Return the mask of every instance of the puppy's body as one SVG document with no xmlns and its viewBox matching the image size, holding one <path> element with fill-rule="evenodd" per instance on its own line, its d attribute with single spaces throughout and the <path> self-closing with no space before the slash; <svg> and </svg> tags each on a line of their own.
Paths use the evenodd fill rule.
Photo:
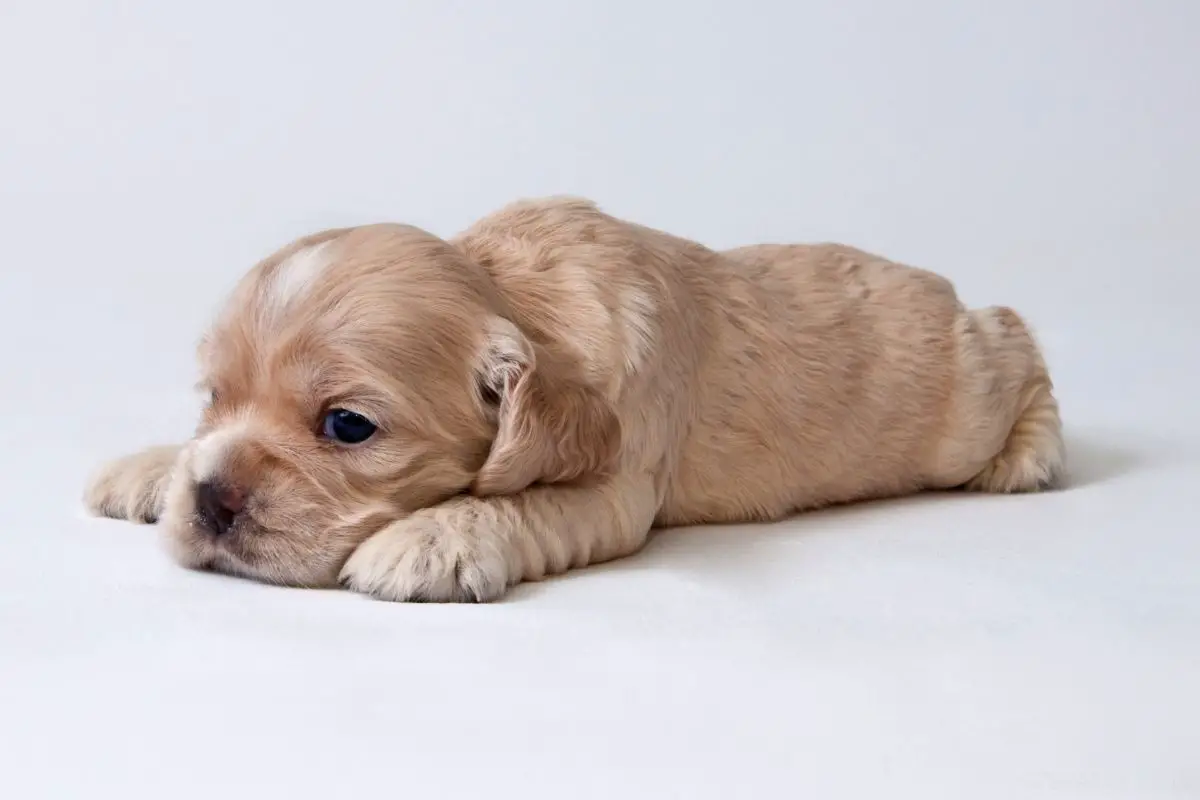
<svg viewBox="0 0 1200 800">
<path fill-rule="evenodd" d="M 1029 401 L 1024 391 L 1040 385 L 1049 399 L 1049 381 L 1035 343 L 1010 309 L 964 310 L 948 280 L 839 245 L 760 245 L 716 253 L 688 241 L 603 217 L 584 202 L 556 205 L 518 204 L 474 226 L 456 243 L 487 268 L 523 330 L 568 349 L 616 410 L 625 436 L 621 470 L 655 474 L 661 499 L 659 524 L 768 520 L 814 506 L 964 484 L 993 462 Z M 1056 421 L 1050 419 L 1046 452 L 1014 484 L 980 487 L 1004 491 L 1033 488 L 1049 481 L 1061 462 Z"/>
<path fill-rule="evenodd" d="M 815 506 L 957 486 L 1004 492 L 1045 488 L 1059 476 L 1064 459 L 1058 412 L 1041 354 L 1018 316 L 1006 308 L 966 311 L 945 279 L 844 246 L 760 245 L 718 253 L 692 242 L 613 218 L 583 200 L 518 202 L 482 220 L 449 243 L 400 225 L 322 233 L 288 247 L 250 272 L 216 325 L 202 357 L 207 381 L 232 387 L 210 406 L 197 438 L 166 468 L 162 455 L 121 460 L 100 475 L 89 497 L 93 509 L 115 516 L 136 517 L 157 503 L 174 550 L 183 562 L 286 583 L 324 585 L 339 576 L 345 585 L 389 599 L 492 600 L 513 583 L 634 552 L 654 525 L 770 520 Z M 384 421 L 379 436 L 353 448 L 331 448 L 313 433 L 315 419 L 335 401 L 354 403 Z M 215 535 L 196 519 L 197 486 L 217 480 L 251 497 L 229 534 Z"/>
</svg>

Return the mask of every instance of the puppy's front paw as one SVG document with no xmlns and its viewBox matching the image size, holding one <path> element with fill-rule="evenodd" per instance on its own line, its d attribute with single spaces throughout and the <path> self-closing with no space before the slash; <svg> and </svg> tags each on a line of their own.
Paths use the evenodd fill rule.
<svg viewBox="0 0 1200 800">
<path fill-rule="evenodd" d="M 181 448 L 175 445 L 150 448 L 115 460 L 102 467 L 90 480 L 85 492 L 84 502 L 89 511 L 96 515 L 144 523 L 154 523 L 161 514 L 164 493 L 177 457 Z"/>
<path fill-rule="evenodd" d="M 384 600 L 422 602 L 487 602 L 499 598 L 508 587 L 513 571 L 506 558 L 503 537 L 485 527 L 478 515 L 465 510 L 442 507 L 424 510 L 390 525 L 372 536 L 355 550 L 341 571 L 340 579 L 343 586 Z"/>
</svg>

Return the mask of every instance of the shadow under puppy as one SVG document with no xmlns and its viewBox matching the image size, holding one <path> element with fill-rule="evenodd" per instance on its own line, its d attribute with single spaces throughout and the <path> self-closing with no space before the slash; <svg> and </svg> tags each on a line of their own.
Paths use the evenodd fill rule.
<svg viewBox="0 0 1200 800">
<path fill-rule="evenodd" d="M 760 245 L 722 252 L 612 217 L 583 199 L 546 199 L 510 204 L 448 242 L 410 226 L 384 224 L 326 231 L 298 240 L 255 266 L 240 282 L 198 349 L 203 386 L 210 396 L 194 438 L 184 445 L 153 448 L 109 463 L 91 481 L 85 501 L 96 514 L 160 524 L 172 554 L 181 564 L 287 585 L 322 587 L 338 584 L 388 600 L 490 601 L 511 585 L 634 553 L 654 526 L 770 520 L 822 505 L 961 486 L 991 493 L 1050 488 L 1062 474 L 1064 451 L 1058 409 L 1040 350 L 1017 314 L 1007 308 L 965 309 L 947 279 L 840 245 Z"/>
</svg>

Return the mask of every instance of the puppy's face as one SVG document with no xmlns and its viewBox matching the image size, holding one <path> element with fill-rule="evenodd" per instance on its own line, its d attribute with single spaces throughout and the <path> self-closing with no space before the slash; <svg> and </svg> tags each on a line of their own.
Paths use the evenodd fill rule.
<svg viewBox="0 0 1200 800">
<path fill-rule="evenodd" d="M 448 243 L 404 226 L 372 226 L 324 233 L 296 242 L 255 267 L 240 284 L 200 347 L 202 386 L 210 397 L 195 437 L 182 453 L 167 494 L 162 522 L 173 555 L 186 565 L 291 585 L 326 586 L 334 584 L 340 567 L 359 543 L 390 521 L 469 488 L 486 460 L 499 423 L 497 389 L 480 382 L 494 306 L 487 277 Z"/>
</svg>

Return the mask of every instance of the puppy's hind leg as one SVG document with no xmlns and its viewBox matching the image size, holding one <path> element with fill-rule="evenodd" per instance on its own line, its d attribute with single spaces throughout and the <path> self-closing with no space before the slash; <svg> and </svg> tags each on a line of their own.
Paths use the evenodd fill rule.
<svg viewBox="0 0 1200 800">
<path fill-rule="evenodd" d="M 1005 493 L 1036 491 L 1055 488 L 1062 479 L 1065 465 L 1065 451 L 1057 402 L 1053 395 L 1050 381 L 1044 378 L 1033 382 L 1025 389 L 1022 404 L 1024 408 L 1010 432 L 1000 453 L 993 457 L 984 469 L 967 483 L 965 488 L 974 491 Z"/>
<path fill-rule="evenodd" d="M 968 313 L 975 317 L 981 331 L 990 339 L 997 355 L 1004 361 L 1020 352 L 1029 358 L 1029 373 L 1016 395 L 1015 419 L 999 452 L 991 458 L 983 469 L 964 484 L 967 490 L 998 493 L 1030 492 L 1055 488 L 1062 480 L 1065 467 L 1065 449 L 1058 403 L 1053 393 L 1053 386 L 1040 349 L 1017 314 L 1008 308 L 997 307 Z"/>
</svg>

